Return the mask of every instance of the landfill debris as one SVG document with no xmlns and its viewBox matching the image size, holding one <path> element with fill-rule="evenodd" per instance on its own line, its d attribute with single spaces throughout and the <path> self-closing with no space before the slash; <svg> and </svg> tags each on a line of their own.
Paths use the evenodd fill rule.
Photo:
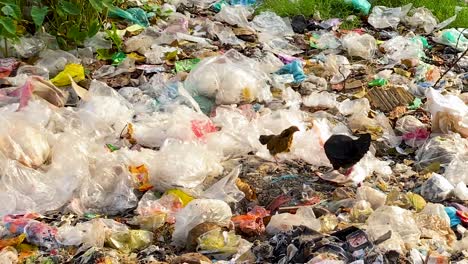
<svg viewBox="0 0 468 264">
<path fill-rule="evenodd" d="M 459 8 L 442 22 L 427 8 L 408 5 L 397 7 L 376 6 L 371 0 L 343 0 L 354 12 L 353 17 L 321 19 L 321 15 L 284 17 L 262 9 L 263 0 L 197 0 L 165 1 L 131 0 L 109 9 L 107 1 L 90 1 L 91 5 L 109 10 L 97 32 L 67 51 L 59 49 L 56 40 L 41 26 L 35 34 L 23 33 L 31 26 L 15 20 L 18 39 L 2 41 L 0 63 L 0 197 L 6 203 L 0 209 L 0 263 L 360 263 L 465 263 L 468 256 L 468 81 L 467 30 L 449 27 L 462 14 Z M 61 1 L 60 12 L 72 11 L 74 2 Z M 14 14 L 17 10 L 2 2 L 2 13 Z"/>
</svg>

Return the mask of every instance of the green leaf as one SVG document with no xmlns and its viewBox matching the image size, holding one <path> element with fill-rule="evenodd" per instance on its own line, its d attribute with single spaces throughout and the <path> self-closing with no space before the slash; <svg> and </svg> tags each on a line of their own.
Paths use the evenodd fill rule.
<svg viewBox="0 0 468 264">
<path fill-rule="evenodd" d="M 75 4 L 71 2 L 61 0 L 59 3 L 61 7 L 67 14 L 72 15 L 79 15 L 80 13 L 80 8 Z"/>
<path fill-rule="evenodd" d="M 103 0 L 102 2 L 103 6 L 110 9 L 116 6 L 113 5 L 113 1 L 111 0 Z"/>
<path fill-rule="evenodd" d="M 9 16 L 15 19 L 16 20 L 20 20 L 21 16 L 21 11 L 18 5 L 14 4 L 7 4 L 0 10 L 7 16 Z"/>
<path fill-rule="evenodd" d="M 15 35 L 16 33 L 16 26 L 14 22 L 11 18 L 7 17 L 0 17 L 0 24 L 6 32 L 12 35 Z"/>
<path fill-rule="evenodd" d="M 98 20 L 96 19 L 90 23 L 88 31 L 88 37 L 92 37 L 98 33 L 101 27 L 101 26 Z"/>
<path fill-rule="evenodd" d="M 107 30 L 106 32 L 108 36 L 108 38 L 110 38 L 117 48 L 118 49 L 120 50 L 123 43 L 123 41 L 120 37 L 117 32 L 117 27 L 116 29 L 115 24 L 112 24 L 112 28 L 111 30 Z"/>
<path fill-rule="evenodd" d="M 101 12 L 103 10 L 104 6 L 104 1 L 100 0 L 89 0 L 89 1 L 92 6 L 97 12 Z"/>
<path fill-rule="evenodd" d="M 9 4 L 12 5 L 16 4 L 15 0 L 0 0 L 1 5 L 2 4 L 7 4 L 5 5 Z"/>
<path fill-rule="evenodd" d="M 111 50 L 105 49 L 97 49 L 96 51 L 98 55 L 97 54 L 97 59 L 100 60 L 108 60 L 112 59 L 113 54 L 109 51 Z"/>
<path fill-rule="evenodd" d="M 67 32 L 66 38 L 67 36 L 67 38 L 75 41 L 78 37 L 80 30 L 79 26 L 78 25 L 74 25 L 72 26 L 71 26 Z"/>
<path fill-rule="evenodd" d="M 48 7 L 41 7 L 33 6 L 31 10 L 31 16 L 36 27 L 37 28 L 41 27 L 46 16 L 48 12 Z"/>
</svg>

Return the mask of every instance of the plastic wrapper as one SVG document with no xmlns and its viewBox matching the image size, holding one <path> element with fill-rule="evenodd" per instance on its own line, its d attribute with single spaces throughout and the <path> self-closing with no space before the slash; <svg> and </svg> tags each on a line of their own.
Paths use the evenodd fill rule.
<svg viewBox="0 0 468 264">
<path fill-rule="evenodd" d="M 138 206 L 136 210 L 137 214 L 135 221 L 142 229 L 153 231 L 163 226 L 166 222 L 171 224 L 175 223 L 175 214 L 182 209 L 184 205 L 180 198 L 175 195 L 171 194 L 165 194 L 159 199 L 155 196 L 153 192 L 149 191 L 142 197 L 138 203 Z"/>
<path fill-rule="evenodd" d="M 417 245 L 419 241 L 421 233 L 411 212 L 396 206 L 383 206 L 372 213 L 366 222 L 367 226 L 366 230 L 372 239 L 377 239 L 389 231 L 392 231 L 392 237 L 388 240 L 378 246 L 387 250 L 392 249 L 401 252 L 405 251 L 405 244 L 409 247 L 413 247 Z"/>
<path fill-rule="evenodd" d="M 263 12 L 258 15 L 256 15 L 252 21 L 252 27 L 256 30 L 262 33 L 267 34 L 271 36 L 280 36 L 280 37 L 284 36 L 293 35 L 294 33 L 291 26 L 290 22 L 286 19 L 282 18 L 273 12 L 267 11 L 268 12 Z"/>
<path fill-rule="evenodd" d="M 359 200 L 365 200 L 371 204 L 373 210 L 374 209 L 375 210 L 384 205 L 386 201 L 387 197 L 383 192 L 367 186 L 362 186 L 357 189 L 356 198 Z"/>
<path fill-rule="evenodd" d="M 433 173 L 432 177 L 422 184 L 421 189 L 421 195 L 428 200 L 434 202 L 441 202 L 445 200 L 454 188 L 454 186 L 445 178 L 439 174 Z"/>
<path fill-rule="evenodd" d="M 418 59 L 424 55 L 423 48 L 423 43 L 418 39 L 408 38 L 401 36 L 397 36 L 387 41 L 383 44 L 381 46 L 384 50 L 389 59 L 395 62 L 399 62 L 405 59 Z"/>
<path fill-rule="evenodd" d="M 185 82 L 185 88 L 194 95 L 202 95 L 211 98 L 215 98 L 217 104 L 230 104 L 242 102 L 251 102 L 255 100 L 262 101 L 269 101 L 272 97 L 271 93 L 266 83 L 268 77 L 263 71 L 259 71 L 257 62 L 242 55 L 234 50 L 230 50 L 223 55 L 214 57 L 208 58 L 199 63 L 196 68 L 191 71 Z"/>
<path fill-rule="evenodd" d="M 342 42 L 343 48 L 347 50 L 349 56 L 360 57 L 366 59 L 371 59 L 374 55 L 376 51 L 377 47 L 375 38 L 368 34 L 360 35 L 356 33 L 352 32 L 343 37 Z"/>
<path fill-rule="evenodd" d="M 176 215 L 176 223 L 172 238 L 174 244 L 181 246 L 185 245 L 188 233 L 197 225 L 208 222 L 217 224 L 223 226 L 227 226 L 229 223 L 232 216 L 231 209 L 228 204 L 220 200 L 206 199 L 195 199 L 180 211 Z"/>
<path fill-rule="evenodd" d="M 383 6 L 375 6 L 372 10 L 371 14 L 370 14 L 367 22 L 377 29 L 389 28 L 388 27 L 396 28 L 400 22 L 406 15 L 410 10 L 413 4 L 409 4 L 404 6 L 395 8 L 390 8 Z"/>
<path fill-rule="evenodd" d="M 426 105 L 432 117 L 432 132 L 441 132 L 446 134 L 451 131 L 459 133 L 464 138 L 468 137 L 468 106 L 458 97 L 454 95 L 443 95 L 439 92 L 431 88 L 426 91 L 427 100 Z"/>
<path fill-rule="evenodd" d="M 286 213 L 278 214 L 272 216 L 269 223 L 266 228 L 266 232 L 271 235 L 276 234 L 280 232 L 285 232 L 290 231 L 296 226 L 305 226 L 313 230 L 319 231 L 321 228 L 321 221 L 315 217 L 315 215 L 311 207 L 304 206 L 299 208 L 295 214 Z"/>
<path fill-rule="evenodd" d="M 135 250 L 142 249 L 148 246 L 152 243 L 153 239 L 153 233 L 148 231 L 142 230 L 129 230 L 122 232 L 112 232 L 108 239 L 108 243 L 113 247 L 123 252 L 130 252 Z"/>
<path fill-rule="evenodd" d="M 436 136 L 431 138 L 421 147 L 420 147 L 416 153 L 416 165 L 420 168 L 424 168 L 428 166 L 433 163 L 439 163 L 442 167 L 446 167 L 461 153 L 467 153 L 468 149 L 468 141 L 462 138 L 457 134 L 452 134 L 450 135 L 440 136 Z"/>
<path fill-rule="evenodd" d="M 236 5 L 234 6 L 228 5 L 224 6 L 223 6 L 220 12 L 214 16 L 215 20 L 224 22 L 230 24 L 228 25 L 243 27 L 249 27 L 249 23 L 247 18 L 252 15 L 253 11 L 251 8 L 244 6 Z"/>
</svg>

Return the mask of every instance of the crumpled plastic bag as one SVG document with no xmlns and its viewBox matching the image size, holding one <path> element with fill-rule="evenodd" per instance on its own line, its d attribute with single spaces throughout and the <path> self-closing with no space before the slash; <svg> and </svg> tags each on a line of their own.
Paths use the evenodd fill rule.
<svg viewBox="0 0 468 264">
<path fill-rule="evenodd" d="M 463 183 L 468 185 L 468 153 L 464 152 L 466 153 L 461 153 L 455 157 L 452 161 L 447 167 L 444 173 L 444 177 L 451 183 L 454 185 L 456 185 L 460 183 Z"/>
<path fill-rule="evenodd" d="M 313 230 L 319 231 L 321 227 L 321 220 L 317 219 L 311 207 L 304 206 L 299 208 L 295 214 L 286 213 L 278 214 L 272 216 L 269 223 L 266 227 L 266 232 L 271 235 L 276 234 L 280 232 L 285 232 L 290 231 L 296 226 L 305 226 Z"/>
<path fill-rule="evenodd" d="M 356 195 L 356 199 L 360 200 L 364 200 L 370 203 L 373 210 L 375 210 L 384 205 L 385 205 L 386 200 L 387 196 L 382 192 L 371 187 L 366 186 L 362 186 L 357 189 Z"/>
<path fill-rule="evenodd" d="M 432 117 L 432 132 L 441 132 L 446 134 L 451 131 L 459 133 L 462 137 L 467 138 L 468 136 L 468 107 L 458 96 L 452 95 L 443 95 L 439 92 L 431 88 L 429 88 L 426 93 L 427 100 L 426 105 Z"/>
<path fill-rule="evenodd" d="M 189 203 L 189 204 L 176 214 L 176 220 L 175 229 L 172 236 L 173 244 L 180 246 L 184 246 L 189 232 L 196 226 L 202 223 L 208 222 L 217 224 L 221 226 L 227 226 L 229 223 L 232 216 L 231 209 L 228 204 L 221 200 L 207 199 L 195 199 Z"/>
<path fill-rule="evenodd" d="M 206 190 L 205 190 L 201 196 L 203 198 L 221 200 L 227 202 L 225 203 L 237 202 L 241 201 L 245 196 L 243 192 L 239 190 L 236 183 L 239 175 L 241 171 L 242 166 L 239 165 L 232 170 L 228 175 L 221 179 Z"/>
<path fill-rule="evenodd" d="M 35 66 L 40 67 L 48 71 L 50 76 L 56 76 L 60 71 L 64 70 L 65 66 L 69 64 L 79 64 L 80 60 L 70 53 L 62 50 L 51 50 L 47 49 L 39 54 L 40 59 L 36 62 Z"/>
<path fill-rule="evenodd" d="M 404 6 L 395 8 L 390 8 L 383 6 L 375 6 L 372 10 L 371 14 L 370 14 L 367 22 L 377 29 L 389 28 L 388 27 L 396 28 L 401 20 L 403 19 L 410 10 L 413 4 L 409 4 Z"/>
<path fill-rule="evenodd" d="M 440 136 L 436 136 L 431 138 L 421 147 L 420 147 L 416 153 L 416 164 L 420 169 L 424 168 L 433 163 L 440 163 L 441 167 L 446 167 L 459 155 L 463 155 L 467 153 L 468 149 L 468 140 L 461 138 L 459 134 L 450 134 L 448 135 Z"/>
<path fill-rule="evenodd" d="M 455 188 L 446 178 L 439 174 L 433 173 L 432 177 L 422 184 L 421 189 L 421 195 L 428 200 L 434 202 L 441 202 L 445 200 L 448 196 L 450 192 Z"/>
<path fill-rule="evenodd" d="M 258 31 L 264 34 L 271 36 L 276 36 L 280 37 L 294 35 L 294 32 L 290 23 L 289 20 L 282 18 L 273 12 L 267 11 L 259 14 L 255 16 L 251 23 L 253 28 Z"/>
<path fill-rule="evenodd" d="M 151 175 L 150 181 L 156 189 L 165 189 L 177 187 L 188 188 L 193 188 L 202 183 L 207 176 L 217 176 L 222 172 L 223 168 L 220 163 L 220 157 L 216 152 L 208 151 L 205 147 L 193 142 L 184 143 L 173 140 L 169 140 L 162 147 L 158 154 L 158 158 L 155 162 L 155 175 Z"/>
<path fill-rule="evenodd" d="M 345 56 L 331 54 L 326 57 L 325 62 L 325 68 L 330 75 L 332 75 L 332 77 L 330 81 L 331 84 L 337 84 L 343 82 L 351 73 L 351 69 L 349 61 Z"/>
<path fill-rule="evenodd" d="M 391 60 L 395 62 L 399 62 L 404 59 L 417 59 L 424 56 L 423 48 L 423 44 L 420 39 L 410 38 L 401 36 L 397 36 L 382 44 L 380 48 L 383 48 L 385 52 L 387 57 Z"/>
<path fill-rule="evenodd" d="M 249 27 L 249 23 L 247 18 L 252 15 L 253 11 L 253 9 L 246 6 L 236 5 L 230 6 L 232 5 L 227 5 L 223 6 L 220 12 L 214 16 L 214 20 L 225 22 L 232 26 L 247 27 Z"/>
<path fill-rule="evenodd" d="M 366 223 L 367 227 L 366 230 L 372 240 L 378 239 L 389 231 L 392 231 L 392 237 L 378 246 L 387 250 L 391 249 L 400 252 L 406 251 L 405 249 L 405 245 L 412 247 L 418 245 L 421 233 L 411 212 L 396 206 L 382 206 L 372 213 L 369 217 Z"/>
<path fill-rule="evenodd" d="M 342 42 L 343 48 L 347 50 L 349 56 L 353 56 L 360 57 L 364 59 L 371 59 L 375 53 L 377 48 L 376 41 L 374 37 L 368 34 L 360 35 L 354 32 L 352 32 L 342 37 Z"/>
<path fill-rule="evenodd" d="M 232 104 L 242 102 L 251 102 L 255 100 L 262 101 L 268 101 L 272 99 L 270 90 L 266 82 L 269 78 L 263 71 L 258 70 L 258 62 L 244 56 L 235 50 L 231 50 L 220 56 L 211 57 L 203 60 L 191 71 L 185 82 L 185 88 L 194 95 L 202 95 L 211 98 L 215 98 L 217 104 Z"/>
<path fill-rule="evenodd" d="M 64 70 L 54 77 L 51 81 L 54 85 L 61 87 L 62 86 L 70 85 L 71 83 L 70 77 L 72 77 L 75 82 L 79 82 L 85 79 L 84 67 L 82 65 L 78 64 L 67 64 L 64 69 Z"/>
<path fill-rule="evenodd" d="M 449 29 L 447 29 L 436 33 L 433 39 L 435 42 L 446 45 L 450 46 L 459 50 L 459 51 L 463 51 L 467 49 L 468 49 L 468 38 L 467 38 L 459 31 L 453 28 Z"/>
<path fill-rule="evenodd" d="M 395 127 L 396 130 L 402 133 L 402 138 L 406 144 L 412 147 L 419 147 L 423 145 L 426 141 L 430 135 L 430 133 L 427 128 L 428 127 L 412 115 L 407 115 L 397 120 Z"/>
</svg>

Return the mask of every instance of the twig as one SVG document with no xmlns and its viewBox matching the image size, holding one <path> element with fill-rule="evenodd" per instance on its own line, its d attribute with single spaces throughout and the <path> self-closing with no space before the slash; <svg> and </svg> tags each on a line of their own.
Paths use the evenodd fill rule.
<svg viewBox="0 0 468 264">
<path fill-rule="evenodd" d="M 461 56 L 456 59 L 452 64 L 439 78 L 433 86 L 433 88 L 436 88 L 438 83 L 439 83 L 446 74 L 458 63 L 461 59 L 462 58 L 468 53 L 468 49 L 466 49 L 461 55 Z"/>
</svg>

